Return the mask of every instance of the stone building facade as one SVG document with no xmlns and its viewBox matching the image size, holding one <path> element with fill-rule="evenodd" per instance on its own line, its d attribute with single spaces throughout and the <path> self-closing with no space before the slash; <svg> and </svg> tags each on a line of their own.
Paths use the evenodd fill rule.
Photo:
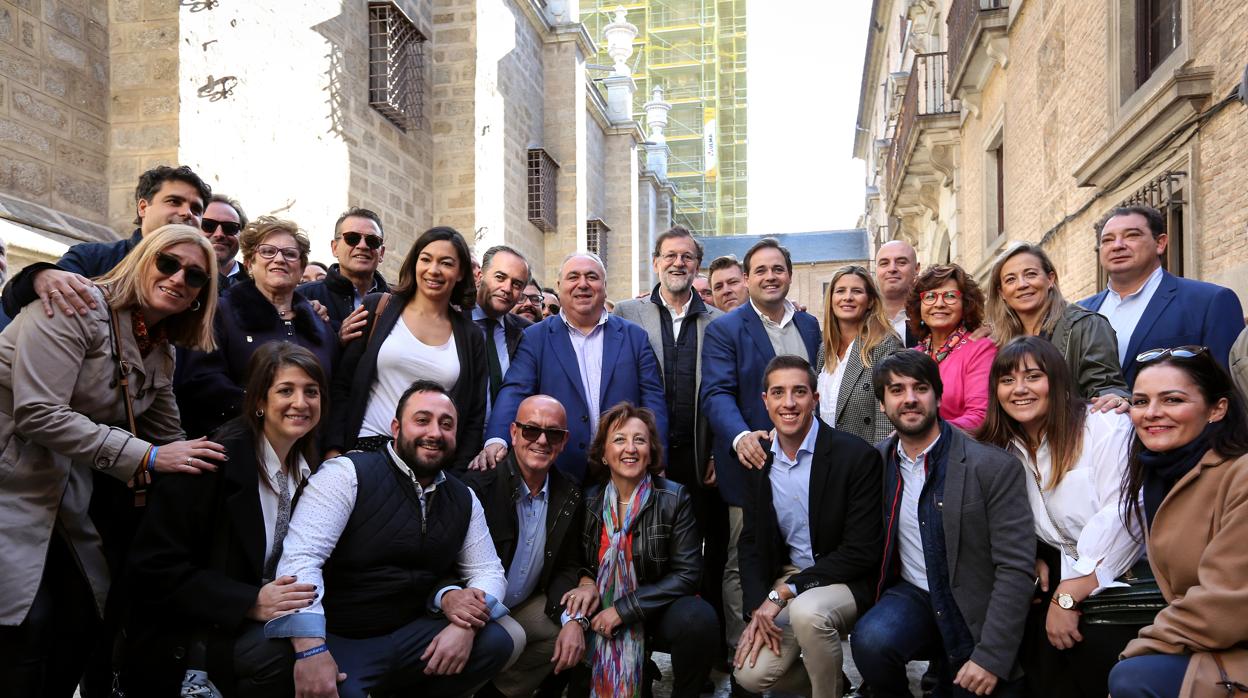
<svg viewBox="0 0 1248 698">
<path fill-rule="evenodd" d="M 863 221 L 876 243 L 901 237 L 917 245 L 922 262 L 956 261 L 983 279 L 998 254 L 1017 241 L 1042 242 L 1058 265 L 1065 296 L 1078 299 L 1104 286 L 1095 251 L 1094 225 L 1105 212 L 1122 203 L 1142 201 L 1163 209 L 1169 221 L 1172 248 L 1165 261 L 1172 272 L 1229 286 L 1248 301 L 1248 156 L 1246 102 L 1229 97 L 1241 82 L 1248 54 L 1248 5 L 1231 0 L 1149 2 L 1145 0 L 877 0 L 874 5 L 860 99 L 855 155 L 868 163 L 867 206 Z"/>
<path fill-rule="evenodd" d="M 17 242 L 17 261 L 46 257 L 66 243 L 128 234 L 133 226 L 133 188 L 139 172 L 156 164 L 189 164 L 218 190 L 238 198 L 251 216 L 267 213 L 291 218 L 308 230 L 315 259 L 328 260 L 333 220 L 349 205 L 378 210 L 386 225 L 388 252 L 382 270 L 392 278 L 415 237 L 431 225 L 451 225 L 465 234 L 478 257 L 491 244 L 513 244 L 531 259 L 539 279 L 549 286 L 564 255 L 576 250 L 605 251 L 610 263 L 609 294 L 623 298 L 649 283 L 648 242 L 670 224 L 672 187 L 649 161 L 648 135 L 632 113 L 610 113 L 601 74 L 587 61 L 598 51 L 573 6 L 556 16 L 538 0 L 396 0 L 386 3 L 322 0 L 293 3 L 242 3 L 210 0 L 0 0 L 0 221 L 13 236 L 19 228 L 48 241 Z M 370 56 L 387 58 L 370 35 L 375 5 L 407 22 L 418 37 L 410 84 L 419 92 L 419 106 L 395 120 L 370 103 Z M 542 149 L 557 166 L 552 187 L 540 195 L 554 198 L 554 224 L 545 231 L 530 221 L 530 150 Z"/>
</svg>

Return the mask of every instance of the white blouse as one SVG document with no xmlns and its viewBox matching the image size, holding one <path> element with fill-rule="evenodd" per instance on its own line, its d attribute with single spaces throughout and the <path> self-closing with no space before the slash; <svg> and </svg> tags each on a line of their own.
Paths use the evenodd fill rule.
<svg viewBox="0 0 1248 698">
<path fill-rule="evenodd" d="M 1098 591 L 1108 587 L 1122 585 L 1113 581 L 1128 570 L 1142 554 L 1142 544 L 1132 536 L 1133 525 L 1128 529 L 1120 512 L 1120 489 L 1133 433 L 1132 423 L 1125 414 L 1089 412 L 1085 421 L 1082 449 L 1076 461 L 1055 489 L 1048 489 L 1052 468 L 1050 446 L 1047 437 L 1041 444 L 1034 460 L 1029 457 L 1024 444 L 1015 441 L 1011 448 L 1027 469 L 1027 489 L 1038 538 L 1062 552 L 1061 580 L 1065 580 L 1097 573 Z M 1075 543 L 1078 561 L 1068 553 L 1069 542 Z M 1037 474 L 1045 490 L 1042 496 L 1036 481 Z M 1061 530 L 1054 528 L 1054 519 Z"/>
<path fill-rule="evenodd" d="M 830 426 L 835 427 L 838 408 L 838 396 L 845 372 L 847 363 L 845 359 L 851 351 L 856 351 L 858 339 L 855 339 L 846 351 L 844 356 L 839 358 L 834 369 L 829 374 L 826 358 L 824 368 L 819 374 L 817 381 L 817 388 L 819 395 L 819 416 L 821 420 Z"/>
<path fill-rule="evenodd" d="M 280 484 L 278 478 L 282 476 L 282 465 L 267 438 L 262 438 L 263 446 L 264 472 L 268 479 L 271 488 L 264 482 L 259 482 L 258 489 L 266 539 L 265 552 L 265 561 L 272 555 L 279 503 Z M 311 473 L 310 467 L 302 455 L 297 455 L 298 473 L 287 471 L 284 476 L 288 479 L 288 496 L 292 501 L 300 483 L 308 478 Z"/>
<path fill-rule="evenodd" d="M 401 317 L 379 349 L 376 362 L 376 377 L 373 382 L 359 437 L 389 436 L 396 406 L 401 395 L 416 379 L 432 380 L 449 391 L 454 388 L 461 370 L 454 333 L 452 332 L 447 342 L 440 346 L 431 346 L 422 342 L 413 335 Z"/>
</svg>

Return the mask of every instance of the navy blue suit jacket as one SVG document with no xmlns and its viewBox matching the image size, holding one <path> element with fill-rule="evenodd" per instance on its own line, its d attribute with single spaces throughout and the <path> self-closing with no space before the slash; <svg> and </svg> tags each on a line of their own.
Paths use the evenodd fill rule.
<svg viewBox="0 0 1248 698">
<path fill-rule="evenodd" d="M 715 459 L 717 483 L 723 500 L 733 506 L 743 506 L 745 490 L 744 473 L 732 445 L 733 439 L 743 431 L 770 430 L 773 426 L 761 397 L 763 390 L 763 374 L 767 364 L 775 355 L 769 336 L 752 304 L 747 302 L 707 325 L 702 351 L 702 380 L 701 391 L 702 409 L 709 419 L 714 436 L 713 454 Z M 813 364 L 821 341 L 821 334 L 817 319 L 805 312 L 796 312 L 793 319 L 809 353 L 805 358 Z"/>
<path fill-rule="evenodd" d="M 572 346 L 567 326 L 561 316 L 553 316 L 527 328 L 506 373 L 486 430 L 486 439 L 500 438 L 510 444 L 510 428 L 522 400 L 536 394 L 547 394 L 559 401 L 567 412 L 569 435 L 566 446 L 556 462 L 556 467 L 576 483 L 584 482 L 587 465 L 587 452 L 591 442 L 591 420 L 598 417 L 590 414 L 576 354 Z M 610 314 L 604 327 L 600 405 L 603 413 L 623 400 L 653 410 L 657 419 L 659 432 L 665 442 L 668 431 L 665 396 L 658 362 L 645 331 L 633 323 Z"/>
<path fill-rule="evenodd" d="M 1118 342 L 1128 341 L 1126 356 L 1122 369 L 1127 385 L 1132 387 L 1138 370 L 1135 358 L 1139 353 L 1156 348 L 1171 348 L 1184 345 L 1205 345 L 1217 361 L 1225 368 L 1228 364 L 1231 347 L 1244 327 L 1242 306 L 1236 294 L 1228 288 L 1205 282 L 1177 277 L 1163 270 L 1161 282 L 1130 338 L 1118 338 Z M 1079 301 L 1080 306 L 1098 312 L 1109 291 L 1103 290 L 1097 294 Z"/>
</svg>

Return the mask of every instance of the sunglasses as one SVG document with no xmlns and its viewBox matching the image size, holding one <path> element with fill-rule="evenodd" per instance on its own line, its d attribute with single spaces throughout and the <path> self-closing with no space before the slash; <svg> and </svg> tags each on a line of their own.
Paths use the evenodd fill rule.
<svg viewBox="0 0 1248 698">
<path fill-rule="evenodd" d="M 382 246 L 383 242 L 382 238 L 378 236 L 370 234 L 363 234 L 356 232 L 349 232 L 341 234 L 341 239 L 350 247 L 356 247 L 360 242 L 362 237 L 367 247 L 371 250 L 376 250 Z"/>
<path fill-rule="evenodd" d="M 1207 347 L 1196 345 L 1185 345 L 1172 348 L 1159 348 L 1148 350 L 1137 355 L 1135 360 L 1139 363 L 1149 362 L 1161 359 L 1167 356 L 1171 356 L 1184 359 L 1193 358 L 1208 351 Z"/>
<path fill-rule="evenodd" d="M 923 305 L 935 305 L 938 298 L 943 298 L 946 304 L 953 304 L 959 301 L 962 297 L 962 292 L 958 290 L 949 290 L 944 292 L 930 291 L 926 291 L 919 295 Z"/>
<path fill-rule="evenodd" d="M 569 433 L 567 429 L 553 428 L 544 428 L 533 425 L 525 424 L 517 422 L 512 423 L 520 430 L 521 434 L 526 441 L 535 442 L 544 434 L 549 445 L 553 446 L 557 446 L 563 443 L 566 439 Z"/>
<path fill-rule="evenodd" d="M 238 235 L 241 230 L 241 225 L 236 222 L 223 221 L 207 218 L 201 218 L 201 229 L 209 235 L 214 234 L 219 227 L 225 235 L 233 237 Z"/>
<path fill-rule="evenodd" d="M 285 261 L 294 262 L 300 260 L 300 250 L 296 248 L 279 248 L 273 245 L 261 244 L 256 249 L 256 253 L 262 258 L 267 260 L 276 257 L 279 253 Z"/>
<path fill-rule="evenodd" d="M 157 253 L 155 262 L 156 269 L 162 274 L 168 277 L 172 277 L 180 271 L 184 271 L 183 278 L 188 287 L 198 289 L 205 287 L 210 280 L 207 272 L 199 267 L 182 264 L 180 260 L 173 256 L 165 253 Z"/>
</svg>

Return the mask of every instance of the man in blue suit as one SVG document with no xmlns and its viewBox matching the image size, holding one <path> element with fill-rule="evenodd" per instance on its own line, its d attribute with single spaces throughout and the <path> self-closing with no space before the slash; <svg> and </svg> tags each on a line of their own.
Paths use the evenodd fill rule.
<svg viewBox="0 0 1248 698">
<path fill-rule="evenodd" d="M 786 299 L 792 280 L 791 254 L 773 238 L 765 238 L 751 247 L 743 259 L 749 300 L 707 325 L 703 342 L 701 400 L 714 436 L 713 455 L 720 496 L 729 507 L 730 530 L 729 557 L 724 577 L 724 603 L 726 611 L 741 609 L 738 543 L 742 526 L 745 483 L 743 466 L 762 469 L 769 451 L 762 443 L 773 426 L 762 398 L 765 367 L 776 355 L 794 354 L 814 364 L 821 339 L 819 324 L 812 315 L 798 310 Z"/>
<path fill-rule="evenodd" d="M 587 449 L 598 426 L 598 415 L 623 400 L 652 410 L 656 416 L 660 434 L 668 434 L 665 396 L 657 359 L 643 328 L 606 312 L 605 269 L 600 259 L 592 253 L 576 253 L 564 260 L 558 279 L 560 313 L 528 327 L 506 373 L 487 425 L 485 447 L 469 466 L 471 470 L 493 468 L 507 454 L 511 424 L 523 399 L 538 393 L 552 396 L 567 410 L 568 442 L 555 464 L 559 471 L 581 484 L 586 470 Z"/>
<path fill-rule="evenodd" d="M 1109 275 L 1108 288 L 1095 295 L 1081 300 L 1079 304 L 1108 318 L 1117 335 L 1120 361 L 1127 386 L 1133 385 L 1138 368 L 1135 358 L 1139 353 L 1155 348 L 1170 348 L 1186 345 L 1203 345 L 1226 368 L 1231 347 L 1244 326 L 1242 306 L 1236 294 L 1227 288 L 1204 282 L 1177 277 L 1162 269 L 1160 261 L 1168 243 L 1164 216 L 1157 210 L 1147 206 L 1125 206 L 1111 210 L 1097 227 L 1099 260 Z"/>
</svg>

